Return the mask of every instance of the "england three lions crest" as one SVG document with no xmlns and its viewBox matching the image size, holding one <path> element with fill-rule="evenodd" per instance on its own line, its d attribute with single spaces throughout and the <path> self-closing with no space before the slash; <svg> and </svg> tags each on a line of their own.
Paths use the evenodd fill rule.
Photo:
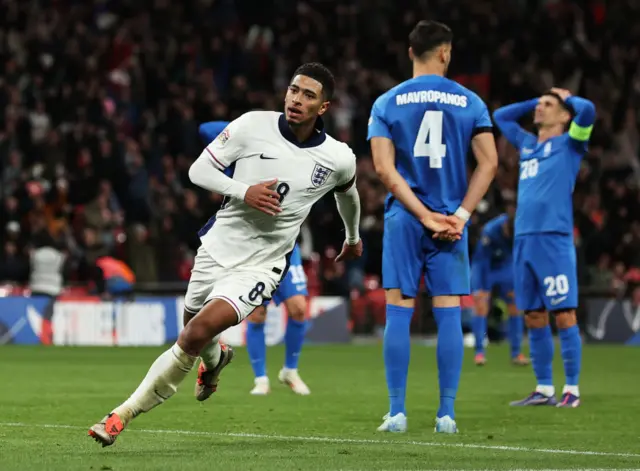
<svg viewBox="0 0 640 471">
<path fill-rule="evenodd" d="M 311 180 L 314 187 L 319 187 L 323 185 L 331 174 L 333 171 L 319 164 L 316 164 L 312 173 Z"/>
</svg>

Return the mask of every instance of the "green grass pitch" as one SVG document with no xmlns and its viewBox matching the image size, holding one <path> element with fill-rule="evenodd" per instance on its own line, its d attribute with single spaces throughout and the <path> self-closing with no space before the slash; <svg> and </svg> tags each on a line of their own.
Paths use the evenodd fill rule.
<svg viewBox="0 0 640 471">
<path fill-rule="evenodd" d="M 577 409 L 535 408 L 509 408 L 508 401 L 523 397 L 535 385 L 531 369 L 510 366 L 505 346 L 490 347 L 488 365 L 479 369 L 472 364 L 472 351 L 467 349 L 457 405 L 457 420 L 461 433 L 455 436 L 434 435 L 433 424 L 438 398 L 435 349 L 414 344 L 412 351 L 408 397 L 409 432 L 405 434 L 380 434 L 375 431 L 388 407 L 381 346 L 309 346 L 303 350 L 300 372 L 312 391 L 311 397 L 299 397 L 277 382 L 276 376 L 284 355 L 281 347 L 268 349 L 268 363 L 273 392 L 267 397 L 251 397 L 252 376 L 245 349 L 237 349 L 237 358 L 223 373 L 218 392 L 203 404 L 192 398 L 195 372 L 186 380 L 178 394 L 164 404 L 135 420 L 112 447 L 102 448 L 88 437 L 86 429 L 132 393 L 161 348 L 60 348 L 4 346 L 0 350 L 0 470 L 181 470 L 198 469 L 241 470 L 516 469 L 589 469 L 640 468 L 640 348 L 585 346 L 581 387 L 583 406 Z M 563 386 L 562 362 L 557 357 L 554 369 L 557 389 Z"/>
</svg>

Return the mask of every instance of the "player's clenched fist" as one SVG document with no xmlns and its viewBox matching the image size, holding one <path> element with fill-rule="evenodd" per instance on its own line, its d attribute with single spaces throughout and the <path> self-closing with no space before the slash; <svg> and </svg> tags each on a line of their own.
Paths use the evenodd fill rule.
<svg viewBox="0 0 640 471">
<path fill-rule="evenodd" d="M 277 179 L 273 179 L 273 180 L 250 186 L 247 191 L 244 198 L 245 203 L 251 207 L 272 216 L 282 211 L 282 209 L 279 204 L 280 196 L 276 191 L 270 188 L 277 183 Z"/>
<path fill-rule="evenodd" d="M 360 240 L 354 244 L 349 244 L 346 240 L 343 244 L 342 249 L 340 253 L 335 259 L 336 263 L 343 260 L 351 260 L 356 259 L 362 256 L 363 250 L 363 245 L 362 240 Z"/>
</svg>

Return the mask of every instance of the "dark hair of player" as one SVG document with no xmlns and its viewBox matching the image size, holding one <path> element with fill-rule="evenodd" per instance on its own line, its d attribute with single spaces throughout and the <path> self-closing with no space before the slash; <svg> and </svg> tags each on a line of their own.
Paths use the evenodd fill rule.
<svg viewBox="0 0 640 471">
<path fill-rule="evenodd" d="M 444 44 L 450 44 L 453 39 L 453 34 L 451 29 L 445 24 L 433 21 L 421 20 L 414 28 L 409 35 L 409 44 L 412 49 L 415 56 L 421 58 L 424 54 L 433 50 L 437 47 Z"/>
<path fill-rule="evenodd" d="M 570 122 L 575 116 L 575 112 L 572 107 L 567 104 L 562 98 L 560 95 L 551 91 L 546 92 L 541 95 L 546 96 L 550 96 L 556 99 L 559 103 L 561 107 L 562 108 L 569 113 L 571 117 Z"/>
<path fill-rule="evenodd" d="M 306 63 L 298 67 L 292 76 L 303 75 L 309 77 L 319 82 L 322 86 L 322 93 L 325 101 L 329 101 L 332 99 L 335 87 L 335 79 L 330 70 L 321 63 L 313 62 L 309 63 Z"/>
</svg>

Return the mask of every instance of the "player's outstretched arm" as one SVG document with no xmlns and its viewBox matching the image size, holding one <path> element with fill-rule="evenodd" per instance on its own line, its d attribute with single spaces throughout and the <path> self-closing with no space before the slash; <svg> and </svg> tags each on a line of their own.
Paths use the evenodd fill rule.
<svg viewBox="0 0 640 471">
<path fill-rule="evenodd" d="M 384 185 L 392 195 L 424 225 L 435 233 L 447 233 L 458 240 L 462 234 L 456 227 L 454 218 L 430 211 L 420 200 L 397 170 L 395 166 L 395 148 L 392 140 L 385 137 L 371 137 L 371 146 L 373 161 L 376 172 Z"/>
<path fill-rule="evenodd" d="M 499 108 L 493 114 L 494 121 L 507 140 L 516 148 L 520 148 L 524 139 L 531 135 L 518 124 L 518 120 L 524 115 L 534 110 L 538 102 L 538 97 L 524 102 L 516 103 Z"/>
</svg>

